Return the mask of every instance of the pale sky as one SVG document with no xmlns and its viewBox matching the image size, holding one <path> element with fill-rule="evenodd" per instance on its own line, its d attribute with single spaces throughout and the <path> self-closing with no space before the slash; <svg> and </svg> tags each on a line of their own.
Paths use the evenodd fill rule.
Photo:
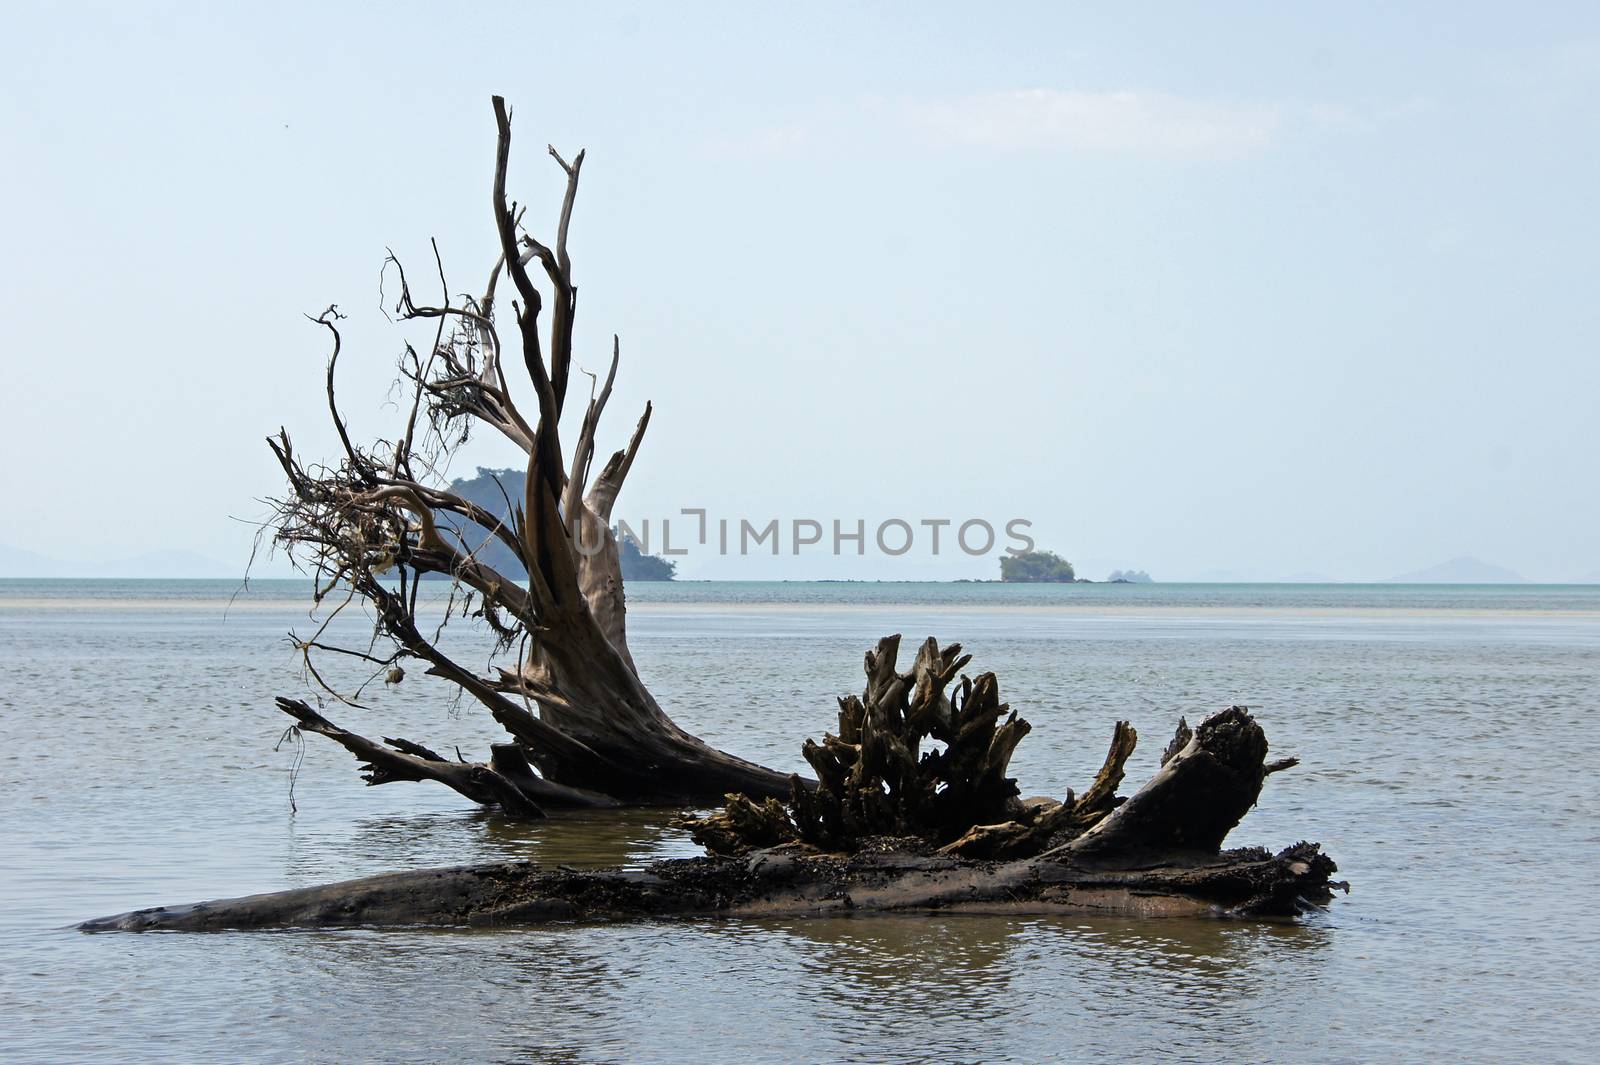
<svg viewBox="0 0 1600 1065">
<path fill-rule="evenodd" d="M 320 399 L 325 336 L 301 317 L 336 302 L 350 315 L 340 389 L 358 435 L 393 434 L 397 413 L 384 402 L 404 333 L 378 313 L 378 272 L 387 244 L 428 278 L 428 238 L 438 238 L 453 289 L 480 289 L 496 252 L 490 213 L 495 91 L 514 105 L 513 192 L 548 239 L 561 186 L 543 145 L 589 152 L 571 239 L 579 297 L 578 361 L 601 369 L 616 331 L 624 356 L 604 443 L 620 445 L 646 398 L 656 416 L 617 513 L 638 521 L 697 506 L 734 519 L 1027 518 L 1041 547 L 1162 577 L 1382 577 L 1467 554 L 1546 580 L 1600 571 L 1597 248 L 1600 244 L 1600 8 L 1585 4 L 1289 5 L 880 5 L 473 5 L 88 5 L 8 4 L 0 77 L 0 198 L 6 204 L 0 544 L 65 559 L 117 558 L 173 548 L 242 567 L 262 498 L 280 487 L 264 435 L 286 424 L 304 453 L 330 455 L 334 444 Z M 697 577 L 991 577 L 993 557 L 722 557 L 700 552 L 679 567 Z M 518 456 L 483 435 L 453 468 L 513 464 Z"/>
</svg>

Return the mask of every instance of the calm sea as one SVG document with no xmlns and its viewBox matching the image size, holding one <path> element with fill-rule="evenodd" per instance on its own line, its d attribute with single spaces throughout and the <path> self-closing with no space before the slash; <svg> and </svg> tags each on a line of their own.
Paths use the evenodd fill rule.
<svg viewBox="0 0 1600 1065">
<path fill-rule="evenodd" d="M 1120 717 L 1140 730 L 1129 786 L 1150 774 L 1175 723 L 1236 702 L 1254 707 L 1277 753 L 1299 755 L 1232 837 L 1236 844 L 1322 840 L 1355 891 L 1303 925 L 929 916 L 562 926 L 528 931 L 78 935 L 69 922 L 144 905 L 246 893 L 396 869 L 511 857 L 583 865 L 639 863 L 695 850 L 662 812 L 514 825 L 426 784 L 363 788 L 350 756 L 316 737 L 286 743 L 272 696 L 305 692 L 286 633 L 309 630 L 304 583 L 146 582 L 0 582 L 0 1060 L 30 1062 L 352 1062 L 1141 1061 L 1583 1061 L 1600 1045 L 1597 750 L 1600 746 L 1600 587 L 857 584 L 641 584 L 630 587 L 632 645 L 642 673 L 675 719 L 725 749 L 797 770 L 799 741 L 829 726 L 837 693 L 859 690 L 861 653 L 886 632 L 963 642 L 1035 727 L 1013 764 L 1027 794 L 1083 789 Z M 369 687 L 361 708 L 328 713 L 351 727 L 481 758 L 495 730 L 418 670 L 397 688 Z M 479 664 L 484 652 L 464 629 L 451 645 Z M 365 624 L 353 607 L 333 631 L 354 639 Z"/>
</svg>

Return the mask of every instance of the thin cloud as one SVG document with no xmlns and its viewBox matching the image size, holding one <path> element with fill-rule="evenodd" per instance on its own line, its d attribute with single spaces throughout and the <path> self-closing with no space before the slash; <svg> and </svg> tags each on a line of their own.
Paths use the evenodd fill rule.
<svg viewBox="0 0 1600 1065">
<path fill-rule="evenodd" d="M 1159 92 L 1026 89 L 987 92 L 942 102 L 908 103 L 904 117 L 918 134 L 935 145 L 1009 151 L 1055 151 L 1177 159 L 1233 159 L 1257 154 L 1271 142 L 1283 117 L 1278 107 L 1199 100 Z"/>
</svg>

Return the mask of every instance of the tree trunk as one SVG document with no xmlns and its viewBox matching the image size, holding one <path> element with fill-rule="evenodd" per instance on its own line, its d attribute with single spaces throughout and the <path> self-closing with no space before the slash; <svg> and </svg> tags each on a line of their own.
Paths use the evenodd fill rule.
<svg viewBox="0 0 1600 1065">
<path fill-rule="evenodd" d="M 569 451 L 560 436 L 571 374 L 576 293 L 567 241 L 584 153 L 569 162 L 550 149 L 567 178 L 554 246 L 543 245 L 522 227 L 523 211 L 506 197 L 511 138 L 510 111 L 498 96 L 492 101 L 498 132 L 491 206 L 499 256 L 482 297 L 455 299 L 435 246 L 442 303 L 417 303 L 398 257 L 387 258 L 400 287 L 394 314 L 403 322 L 431 322 L 432 340 L 426 356 L 408 344 L 401 375 L 410 390 L 409 416 L 395 436 L 360 447 L 352 440 L 336 401 L 335 375 L 342 343 L 335 306 L 315 319 L 333 338 L 324 391 L 344 457 L 334 465 L 306 463 L 297 456 L 286 430 L 268 440 L 290 483 L 272 524 L 273 542 L 317 578 L 316 604 L 332 606 L 315 635 L 295 639 L 310 679 L 331 699 L 355 707 L 361 695 L 331 685 L 318 665 L 331 655 L 366 663 L 395 684 L 404 679 L 403 661 L 414 660 L 481 703 L 510 735 L 484 763 L 451 762 L 410 739 L 374 741 L 335 724 L 303 700 L 281 697 L 277 704 L 303 729 L 332 738 L 362 759 L 368 783 L 432 780 L 513 816 L 538 817 L 558 805 L 670 804 L 715 801 L 731 790 L 761 797 L 788 794 L 789 777 L 712 748 L 671 721 L 641 681 L 627 644 L 625 599 L 611 512 L 652 417 L 648 403 L 625 446 L 594 470 L 600 421 L 621 359 L 615 338 L 605 382 L 595 381 Z M 521 490 L 505 493 L 504 509 L 489 508 L 446 489 L 436 472 L 473 428 L 498 433 L 526 458 Z M 492 668 L 483 674 L 449 657 L 417 613 L 423 577 L 450 577 L 445 618 L 477 616 L 493 636 Z M 496 289 L 502 275 L 510 278 L 519 362 L 537 404 L 536 418 L 524 418 L 507 374 L 496 316 Z M 370 646 L 338 646 L 325 637 L 335 616 L 355 602 L 365 602 L 376 622 Z M 512 579 L 478 556 L 489 542 L 510 551 L 527 578 Z M 528 272 L 536 261 L 545 277 L 551 309 L 547 342 L 539 320 L 546 298 Z"/>
<path fill-rule="evenodd" d="M 558 922 L 700 916 L 787 916 L 939 910 L 970 913 L 1241 917 L 1292 917 L 1327 900 L 1332 862 L 1307 843 L 1277 854 L 1251 850 L 1127 869 L 1050 857 L 995 863 L 940 856 L 873 854 L 844 859 L 759 852 L 748 858 L 669 859 L 644 870 L 544 870 L 531 863 L 499 863 L 399 872 L 323 886 L 182 906 L 147 909 L 83 922 L 80 931 L 202 931 L 329 927 L 469 926 L 527 926 Z"/>
</svg>

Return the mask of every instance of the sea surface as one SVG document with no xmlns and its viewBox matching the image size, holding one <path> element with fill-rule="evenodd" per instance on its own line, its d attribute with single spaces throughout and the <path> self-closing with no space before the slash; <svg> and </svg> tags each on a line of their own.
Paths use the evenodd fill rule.
<svg viewBox="0 0 1600 1065">
<path fill-rule="evenodd" d="M 1274 777 L 1230 842 L 1280 847 L 1304 838 L 1323 842 L 1354 891 L 1298 925 L 1219 921 L 915 916 L 564 925 L 526 931 L 311 931 L 209 934 L 81 935 L 71 922 L 142 906 L 250 893 L 398 869 L 507 858 L 582 865 L 636 864 L 696 851 L 663 811 L 512 824 L 434 785 L 363 786 L 349 755 L 319 737 L 287 738 L 273 696 L 307 692 L 288 632 L 314 633 L 305 582 L 0 581 L 0 1060 L 7 1062 L 504 1062 L 1593 1061 L 1600 1045 L 1600 774 L 1600 586 L 1094 585 L 707 583 L 630 586 L 630 638 L 641 672 L 675 720 L 723 748 L 784 768 L 800 769 L 799 743 L 832 725 L 836 695 L 861 689 L 861 653 L 885 633 L 962 642 L 1034 728 L 1012 764 L 1026 795 L 1082 790 L 1103 757 L 1115 720 L 1130 719 L 1141 735 L 1124 792 L 1150 775 L 1175 724 L 1239 702 L 1254 709 L 1277 755 L 1299 755 L 1301 766 Z M 486 717 L 416 670 L 398 687 L 370 683 L 356 708 L 330 703 L 328 716 L 352 728 L 482 758 L 497 732 Z M 487 645 L 458 618 L 446 638 L 457 654 L 482 665 Z M 324 636 L 359 641 L 368 624 L 352 604 Z M 328 678 L 352 689 L 365 678 L 335 663 Z"/>
</svg>

